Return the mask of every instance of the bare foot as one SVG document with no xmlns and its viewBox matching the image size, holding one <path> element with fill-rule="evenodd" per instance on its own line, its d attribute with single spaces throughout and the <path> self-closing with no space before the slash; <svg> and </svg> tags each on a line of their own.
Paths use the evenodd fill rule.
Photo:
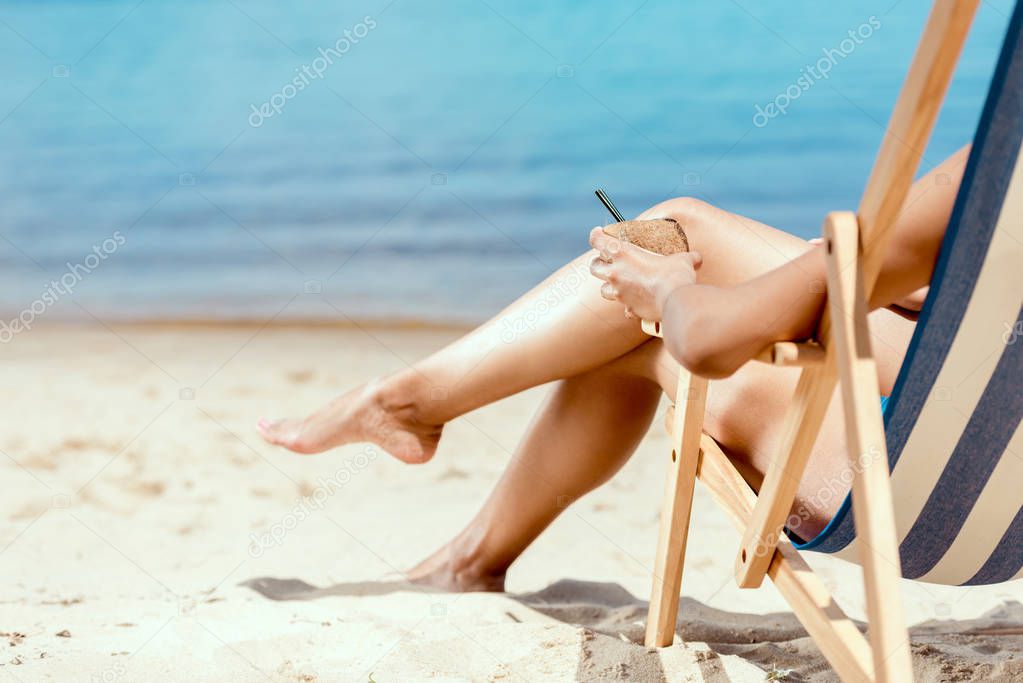
<svg viewBox="0 0 1023 683">
<path fill-rule="evenodd" d="M 409 401 L 396 401 L 385 398 L 380 382 L 371 382 L 340 396 L 304 419 L 259 420 L 257 428 L 261 436 L 271 444 L 278 445 L 297 453 L 308 454 L 319 453 L 348 443 L 369 442 L 376 444 L 402 461 L 412 464 L 426 463 L 434 455 L 444 426 L 424 424 L 416 419 L 415 405 Z"/>
<path fill-rule="evenodd" d="M 459 541 L 455 540 L 446 545 L 405 574 L 407 579 L 412 583 L 436 588 L 450 592 L 503 592 L 505 583 L 505 571 L 493 572 L 482 569 L 477 561 L 470 557 L 459 553 L 455 548 Z"/>
</svg>

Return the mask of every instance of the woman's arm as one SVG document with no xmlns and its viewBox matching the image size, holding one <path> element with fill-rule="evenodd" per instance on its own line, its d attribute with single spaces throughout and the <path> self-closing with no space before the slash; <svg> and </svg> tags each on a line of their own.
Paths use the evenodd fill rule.
<svg viewBox="0 0 1023 683">
<path fill-rule="evenodd" d="M 604 282 L 604 297 L 620 301 L 637 316 L 660 321 L 666 345 L 673 356 L 692 372 L 711 378 L 730 375 L 773 341 L 809 338 L 813 335 L 825 300 L 821 290 L 827 274 L 822 246 L 817 246 L 765 275 L 732 287 L 717 287 L 699 284 L 696 275 L 700 260 L 698 255 L 686 254 L 664 257 L 645 252 L 594 229 L 590 242 L 601 254 L 590 268 Z M 891 245 L 871 299 L 871 308 L 885 307 L 910 295 L 929 283 L 968 155 L 966 146 L 916 182 L 897 221 Z"/>
</svg>

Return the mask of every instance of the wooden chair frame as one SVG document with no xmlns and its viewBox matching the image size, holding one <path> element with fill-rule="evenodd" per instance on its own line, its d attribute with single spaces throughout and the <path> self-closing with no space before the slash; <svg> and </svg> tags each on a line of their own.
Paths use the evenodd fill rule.
<svg viewBox="0 0 1023 683">
<path fill-rule="evenodd" d="M 680 369 L 676 399 L 669 420 L 673 447 L 666 485 L 646 635 L 647 646 L 670 646 L 674 635 L 695 480 L 701 479 L 744 536 L 734 566 L 739 587 L 756 588 L 769 576 L 840 677 L 847 681 L 903 682 L 913 680 L 909 641 L 898 586 L 901 572 L 876 371 L 867 325 L 868 301 L 881 268 L 896 219 L 904 203 L 932 129 L 979 0 L 936 0 L 932 9 L 890 121 L 857 213 L 830 213 L 824 223 L 828 302 L 814 341 L 776 343 L 757 358 L 772 364 L 803 367 L 785 422 L 780 452 L 766 473 L 758 496 L 753 492 L 714 441 L 701 433 L 708 380 Z M 841 389 L 854 494 L 853 503 L 864 577 L 869 639 L 848 619 L 784 534 L 784 525 L 836 383 Z M 646 332 L 660 337 L 659 325 L 643 322 Z"/>
</svg>

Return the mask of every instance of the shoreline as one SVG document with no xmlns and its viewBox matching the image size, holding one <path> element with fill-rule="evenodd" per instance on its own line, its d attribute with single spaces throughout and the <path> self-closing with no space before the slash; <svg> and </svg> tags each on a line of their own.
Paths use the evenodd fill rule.
<svg viewBox="0 0 1023 683">
<path fill-rule="evenodd" d="M 316 318 L 286 318 L 269 320 L 256 318 L 157 318 L 102 319 L 98 320 L 83 318 L 65 318 L 42 321 L 17 334 L 22 335 L 35 331 L 87 329 L 96 326 L 103 326 L 157 331 L 238 329 L 242 330 L 263 329 L 294 330 L 308 329 L 323 330 L 346 330 L 369 329 L 392 331 L 427 332 L 468 332 L 482 323 L 465 323 L 409 318 L 386 319 L 370 318 L 339 320 Z"/>
</svg>

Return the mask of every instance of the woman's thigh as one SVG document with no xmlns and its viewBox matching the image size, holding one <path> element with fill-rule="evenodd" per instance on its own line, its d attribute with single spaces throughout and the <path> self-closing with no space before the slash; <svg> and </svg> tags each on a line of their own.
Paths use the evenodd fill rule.
<svg viewBox="0 0 1023 683">
<path fill-rule="evenodd" d="M 762 477 L 778 452 L 782 426 L 800 371 L 751 362 L 727 379 L 711 381 L 704 430 L 718 441 L 754 487 L 759 487 Z M 699 278 L 705 282 L 726 286 L 748 281 L 795 258 L 810 247 L 806 241 L 756 221 L 726 212 L 696 199 L 682 198 L 666 201 L 644 212 L 639 218 L 673 217 L 683 225 L 692 247 L 704 256 Z M 797 496 L 797 506 L 812 516 L 800 531 L 809 535 L 825 524 L 847 491 L 831 489 L 846 466 L 845 437 L 841 406 L 837 393 L 831 402 Z M 880 392 L 885 395 L 891 393 L 915 324 L 883 308 L 870 314 L 872 347 L 877 365 Z M 657 339 L 643 345 L 631 354 L 638 371 L 657 381 L 670 397 L 674 394 L 679 367 Z"/>
<path fill-rule="evenodd" d="M 752 361 L 729 378 L 711 382 L 704 430 L 719 442 L 754 487 L 758 488 L 764 474 L 779 453 L 782 428 L 800 371 L 792 368 L 779 368 Z M 848 476 L 842 476 L 848 466 L 844 418 L 839 394 L 837 390 L 832 399 L 797 494 L 797 510 L 806 521 L 800 532 L 808 537 L 820 531 L 840 504 L 848 489 Z M 890 394 L 914 329 L 913 323 L 887 310 L 877 310 L 870 315 L 870 323 L 880 391 L 884 395 Z"/>
<path fill-rule="evenodd" d="M 752 361 L 730 377 L 710 382 L 703 430 L 717 441 L 753 488 L 758 489 L 767 470 L 779 452 L 782 426 L 798 379 L 798 369 L 776 367 Z M 803 520 L 798 532 L 808 538 L 819 532 L 833 515 L 848 490 L 846 439 L 840 398 L 837 390 L 832 399 L 798 491 L 794 510 Z M 915 325 L 886 309 L 871 313 L 870 325 L 876 339 L 883 337 L 885 342 L 873 344 L 881 394 L 890 394 Z M 670 357 L 661 340 L 651 340 L 622 360 L 635 363 L 635 371 L 657 382 L 669 397 L 674 397 L 680 365 Z"/>
</svg>

